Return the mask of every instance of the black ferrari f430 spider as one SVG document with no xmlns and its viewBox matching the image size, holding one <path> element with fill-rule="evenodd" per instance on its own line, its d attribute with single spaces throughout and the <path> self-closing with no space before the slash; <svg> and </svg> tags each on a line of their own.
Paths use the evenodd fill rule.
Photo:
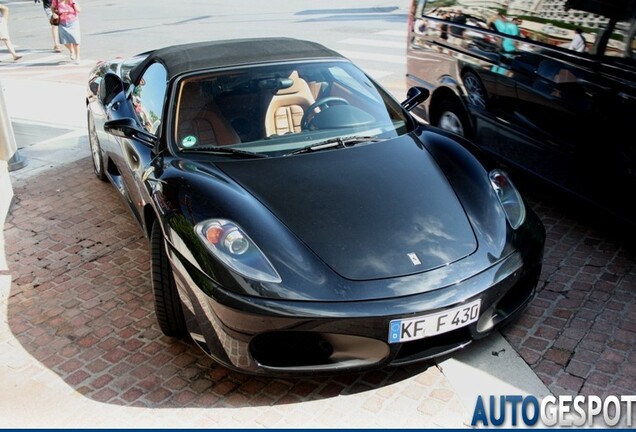
<svg viewBox="0 0 636 432">
<path fill-rule="evenodd" d="M 87 89 L 88 128 L 95 175 L 113 184 L 150 240 L 153 288 L 157 321 L 166 335 L 191 339 L 223 366 L 248 373 L 275 375 L 348 372 L 410 363 L 452 352 L 487 334 L 520 313 L 533 296 L 540 275 L 545 235 L 544 227 L 502 169 L 489 169 L 470 142 L 417 121 L 408 111 L 428 97 L 427 89 L 412 88 L 401 104 L 349 60 L 317 43 L 285 38 L 204 42 L 163 48 L 128 59 L 99 63 L 90 73 Z"/>
</svg>

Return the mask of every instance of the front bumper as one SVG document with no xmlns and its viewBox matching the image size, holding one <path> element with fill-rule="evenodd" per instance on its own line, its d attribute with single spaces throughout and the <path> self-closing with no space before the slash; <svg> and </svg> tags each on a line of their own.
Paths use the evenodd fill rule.
<svg viewBox="0 0 636 432">
<path fill-rule="evenodd" d="M 237 295 L 217 285 L 172 249 L 170 256 L 189 331 L 194 341 L 207 353 L 220 363 L 232 369 L 253 374 L 278 375 L 351 372 L 416 362 L 442 355 L 464 347 L 472 341 L 485 336 L 517 315 L 533 297 L 541 270 L 542 248 L 532 252 L 514 252 L 484 271 L 456 284 L 420 294 L 379 300 L 347 302 L 319 302 L 275 300 Z M 446 310 L 468 303 L 476 299 L 482 299 L 479 319 L 468 326 L 434 336 L 403 343 L 388 343 L 389 324 L 392 319 L 406 319 Z"/>
</svg>

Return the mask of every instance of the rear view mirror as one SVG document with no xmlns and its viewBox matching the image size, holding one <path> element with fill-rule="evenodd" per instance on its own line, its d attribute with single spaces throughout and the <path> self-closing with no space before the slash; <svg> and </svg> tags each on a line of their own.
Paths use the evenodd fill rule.
<svg viewBox="0 0 636 432">
<path fill-rule="evenodd" d="M 407 98 L 400 104 L 405 110 L 410 111 L 418 105 L 423 102 L 428 98 L 430 93 L 429 90 L 422 87 L 411 87 L 407 93 Z"/>
<path fill-rule="evenodd" d="M 292 87 L 294 83 L 294 80 L 290 78 L 271 78 L 267 79 L 260 80 L 258 84 L 259 88 L 271 90 L 274 93 L 282 89 L 286 89 Z"/>
</svg>

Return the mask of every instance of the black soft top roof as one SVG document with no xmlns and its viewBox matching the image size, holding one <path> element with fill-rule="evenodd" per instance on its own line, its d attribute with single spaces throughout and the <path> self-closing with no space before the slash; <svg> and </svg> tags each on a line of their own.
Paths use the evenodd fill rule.
<svg viewBox="0 0 636 432">
<path fill-rule="evenodd" d="M 186 72 L 238 65 L 263 63 L 292 60 L 342 57 L 340 54 L 314 42 L 289 38 L 257 38 L 252 39 L 239 39 L 202 42 L 171 46 L 151 51 L 145 59 L 130 71 L 130 78 L 135 84 L 148 65 L 154 62 L 160 62 L 167 68 L 169 80 L 181 74 Z"/>
</svg>

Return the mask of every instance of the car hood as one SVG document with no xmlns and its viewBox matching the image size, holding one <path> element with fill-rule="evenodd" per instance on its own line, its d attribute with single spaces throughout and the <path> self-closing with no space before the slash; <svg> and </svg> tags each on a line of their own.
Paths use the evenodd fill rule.
<svg viewBox="0 0 636 432">
<path fill-rule="evenodd" d="M 448 265 L 473 253 L 477 247 L 477 241 L 461 203 L 438 165 L 416 137 L 405 135 L 395 139 L 343 149 L 336 149 L 277 158 L 216 162 L 216 166 L 240 184 L 265 206 L 326 264 L 342 277 L 353 280 L 366 280 L 397 277 L 426 271 Z"/>
</svg>

